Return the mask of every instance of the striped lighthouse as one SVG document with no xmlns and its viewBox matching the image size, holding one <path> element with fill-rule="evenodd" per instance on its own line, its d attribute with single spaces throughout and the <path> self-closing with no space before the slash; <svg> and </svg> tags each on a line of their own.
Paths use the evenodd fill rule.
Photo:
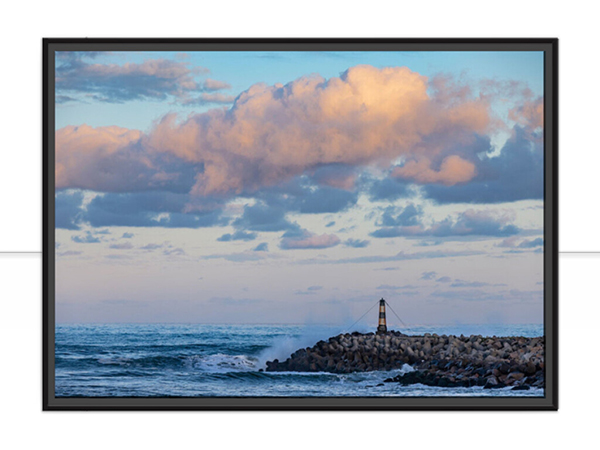
<svg viewBox="0 0 600 450">
<path fill-rule="evenodd" d="M 382 298 L 379 303 L 379 320 L 377 329 L 377 333 L 386 333 L 387 331 L 386 319 L 385 300 Z"/>
</svg>

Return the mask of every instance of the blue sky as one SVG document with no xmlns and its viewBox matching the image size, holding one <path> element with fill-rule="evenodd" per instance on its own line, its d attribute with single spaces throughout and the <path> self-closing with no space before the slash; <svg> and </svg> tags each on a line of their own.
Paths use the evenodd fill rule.
<svg viewBox="0 0 600 450">
<path fill-rule="evenodd" d="M 542 322 L 543 224 L 542 53 L 520 52 L 263 52 L 121 53 L 103 54 L 64 53 L 57 55 L 56 160 L 57 321 L 62 322 L 178 322 L 297 323 L 305 320 L 343 323 L 359 316 L 368 302 L 383 295 L 411 323 Z"/>
</svg>

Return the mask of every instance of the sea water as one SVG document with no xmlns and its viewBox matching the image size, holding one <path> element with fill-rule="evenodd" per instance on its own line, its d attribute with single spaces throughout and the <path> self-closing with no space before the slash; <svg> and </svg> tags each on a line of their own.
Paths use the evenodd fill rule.
<svg viewBox="0 0 600 450">
<path fill-rule="evenodd" d="M 55 397 L 194 397 L 198 396 L 225 397 L 328 397 L 415 396 L 420 397 L 445 396 L 544 396 L 544 389 L 532 389 L 528 391 L 512 391 L 508 388 L 485 390 L 481 387 L 461 388 L 442 388 L 419 385 L 402 386 L 397 383 L 382 383 L 384 379 L 413 370 L 408 364 L 395 371 L 378 371 L 348 374 L 286 372 L 280 373 L 264 372 L 265 362 L 276 358 L 283 361 L 298 349 L 312 346 L 321 339 L 325 340 L 347 330 L 337 326 L 275 325 L 140 324 L 71 324 L 55 326 Z M 427 332 L 438 334 L 500 336 L 543 336 L 543 325 L 462 325 L 414 326 L 398 330 L 408 335 L 421 335 Z M 358 329 L 353 331 L 369 332 L 373 330 Z"/>
</svg>

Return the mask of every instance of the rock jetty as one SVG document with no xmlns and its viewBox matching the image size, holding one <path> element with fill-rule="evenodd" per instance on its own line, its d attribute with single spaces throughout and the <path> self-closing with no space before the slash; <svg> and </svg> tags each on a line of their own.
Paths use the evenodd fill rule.
<svg viewBox="0 0 600 450">
<path fill-rule="evenodd" d="M 312 347 L 298 350 L 284 361 L 273 360 L 266 363 L 266 371 L 328 372 L 333 373 L 344 373 L 399 369 L 405 364 L 412 366 L 415 370 L 383 381 L 400 383 L 404 385 L 419 383 L 430 386 L 451 387 L 465 387 L 480 386 L 490 389 L 511 386 L 515 390 L 526 390 L 532 387 L 544 387 L 544 337 L 486 337 L 479 335 L 463 336 L 428 334 L 421 336 L 409 336 L 396 331 L 378 334 L 372 333 L 362 334 L 357 332 L 342 334 L 317 343 Z"/>
</svg>

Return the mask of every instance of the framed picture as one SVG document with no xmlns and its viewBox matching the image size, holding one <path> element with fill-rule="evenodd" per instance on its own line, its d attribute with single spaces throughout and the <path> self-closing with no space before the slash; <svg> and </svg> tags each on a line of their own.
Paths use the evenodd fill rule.
<svg viewBox="0 0 600 450">
<path fill-rule="evenodd" d="M 44 275 L 43 409 L 48 410 L 352 409 L 393 410 L 556 410 L 558 406 L 557 228 L 558 44 L 556 39 L 44 39 L 43 44 Z"/>
</svg>

